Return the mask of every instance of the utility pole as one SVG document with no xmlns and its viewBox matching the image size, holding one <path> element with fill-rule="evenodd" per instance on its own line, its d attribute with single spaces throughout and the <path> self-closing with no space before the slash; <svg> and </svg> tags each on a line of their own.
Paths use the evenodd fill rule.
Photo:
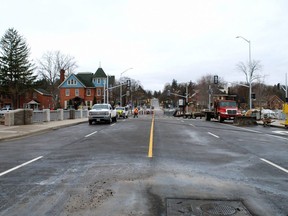
<svg viewBox="0 0 288 216">
<path fill-rule="evenodd" d="M 251 41 L 241 36 L 237 36 L 236 38 L 240 38 L 247 42 L 249 45 L 249 73 L 248 77 L 249 87 L 249 108 L 251 111 L 252 107 L 252 96 L 251 98 L 252 92 L 252 80 L 253 82 L 252 77 L 253 79 L 252 74 L 252 67 L 251 63 L 252 65 L 251 58 Z"/>
<path fill-rule="evenodd" d="M 109 85 L 109 74 L 107 77 L 107 103 L 109 103 L 109 89 L 108 91 Z"/>
<path fill-rule="evenodd" d="M 208 104 L 209 102 L 208 107 L 209 111 L 211 111 L 211 99 L 213 92 L 212 87 L 211 89 L 211 85 L 209 85 L 208 94 L 209 92 L 209 97 Z"/>
<path fill-rule="evenodd" d="M 120 89 L 120 105 L 122 108 L 122 86 L 121 84 Z M 122 74 L 129 70 L 133 69 L 134 68 L 129 68 L 120 73 L 120 85 L 121 83 L 122 85 L 121 81 Z"/>
<path fill-rule="evenodd" d="M 105 88 L 106 82 L 105 78 L 103 82 L 105 83 L 103 83 L 104 87 L 103 86 L 104 92 L 104 95 L 103 93 L 104 99 L 104 104 L 106 101 L 106 93 L 105 92 L 106 92 Z"/>
<path fill-rule="evenodd" d="M 287 78 L 287 72 L 285 75 L 285 87 L 279 83 L 278 84 L 278 89 L 279 89 L 283 88 L 281 89 L 285 91 L 285 102 L 288 103 L 288 93 Z"/>
<path fill-rule="evenodd" d="M 189 96 L 188 91 L 188 82 L 186 85 L 186 113 L 188 113 L 188 94 Z"/>
</svg>

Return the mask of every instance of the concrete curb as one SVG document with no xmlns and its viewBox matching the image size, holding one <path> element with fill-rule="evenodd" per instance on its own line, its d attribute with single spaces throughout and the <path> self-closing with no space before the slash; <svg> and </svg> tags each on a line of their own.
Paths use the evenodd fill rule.
<svg viewBox="0 0 288 216">
<path fill-rule="evenodd" d="M 30 125 L 24 125 L 11 127 L 7 126 L 1 131 L 0 136 L 0 141 L 15 139 L 27 136 L 34 135 L 42 133 L 49 131 L 71 126 L 80 124 L 84 123 L 88 121 L 87 119 L 84 119 L 80 120 L 68 120 L 64 122 L 60 121 L 54 122 L 50 122 L 43 124 L 37 124 L 37 123 Z"/>
</svg>

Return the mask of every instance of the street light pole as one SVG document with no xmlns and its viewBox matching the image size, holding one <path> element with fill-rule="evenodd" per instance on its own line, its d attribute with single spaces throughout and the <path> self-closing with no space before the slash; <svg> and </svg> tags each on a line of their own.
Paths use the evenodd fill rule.
<svg viewBox="0 0 288 216">
<path fill-rule="evenodd" d="M 249 75 L 248 79 L 249 85 L 249 108 L 251 111 L 252 107 L 252 96 L 251 98 L 252 92 L 252 78 L 251 63 L 252 63 L 251 60 L 251 41 L 250 41 L 245 38 L 241 36 L 237 36 L 236 38 L 240 38 L 246 41 L 249 45 Z"/>
<path fill-rule="evenodd" d="M 126 72 L 131 69 L 132 69 L 134 68 L 129 68 L 120 73 L 120 107 L 122 107 L 122 85 L 121 80 L 122 74 Z"/>
<path fill-rule="evenodd" d="M 189 96 L 188 91 L 188 82 L 186 85 L 186 105 L 185 103 L 186 107 L 186 112 L 187 114 L 189 110 L 188 109 L 189 106 L 187 105 L 189 104 L 188 101 L 188 94 Z"/>
</svg>

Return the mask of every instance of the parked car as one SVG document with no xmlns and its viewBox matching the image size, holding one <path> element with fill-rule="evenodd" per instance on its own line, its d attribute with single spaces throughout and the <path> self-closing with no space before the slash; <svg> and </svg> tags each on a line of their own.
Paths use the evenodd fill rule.
<svg viewBox="0 0 288 216">
<path fill-rule="evenodd" d="M 1 111 L 6 111 L 13 110 L 10 106 L 6 106 L 2 108 L 1 107 Z"/>
<path fill-rule="evenodd" d="M 116 122 L 117 120 L 117 114 L 115 109 L 109 104 L 94 104 L 88 114 L 88 121 L 90 126 L 93 122 L 106 122 L 110 124 L 112 122 Z"/>
<path fill-rule="evenodd" d="M 128 108 L 126 107 L 116 107 L 117 117 L 120 118 L 120 117 L 124 118 L 128 118 Z"/>
</svg>

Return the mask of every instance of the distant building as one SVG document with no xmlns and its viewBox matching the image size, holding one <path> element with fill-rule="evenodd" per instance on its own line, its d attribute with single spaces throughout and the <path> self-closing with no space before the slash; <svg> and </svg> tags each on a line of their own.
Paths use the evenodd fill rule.
<svg viewBox="0 0 288 216">
<path fill-rule="evenodd" d="M 43 89 L 38 88 L 40 89 L 35 89 L 27 90 L 24 94 L 20 96 L 20 105 L 22 105 L 18 108 L 40 109 L 53 109 L 54 107 L 53 98 L 51 94 Z M 9 95 L 1 94 L 0 95 L 0 108 L 7 108 L 16 109 L 16 108 L 12 106 L 12 99 Z"/>
<path fill-rule="evenodd" d="M 23 97 L 23 102 L 20 104 L 23 104 L 23 108 L 36 109 L 54 109 L 53 97 L 52 96 L 50 93 L 43 89 L 39 88 L 40 89 L 33 89 L 33 91 L 30 91 L 26 92 L 25 97 Z"/>
<path fill-rule="evenodd" d="M 277 109 L 281 110 L 283 108 L 284 102 L 284 101 L 280 99 L 277 95 L 272 95 L 274 96 L 269 97 L 267 101 L 267 108 L 273 110 Z"/>
<path fill-rule="evenodd" d="M 71 73 L 65 80 L 65 71 L 63 70 L 60 71 L 60 81 L 61 83 L 58 88 L 59 88 L 60 106 L 65 109 L 70 108 L 77 109 L 84 106 L 89 108 L 95 103 L 104 103 L 104 89 L 107 89 L 107 80 L 108 82 L 108 86 L 114 85 L 115 81 L 115 76 L 107 76 L 104 71 L 100 66 L 95 73 L 87 72 L 82 72 L 77 74 Z M 105 93 L 107 94 L 107 90 Z"/>
</svg>

